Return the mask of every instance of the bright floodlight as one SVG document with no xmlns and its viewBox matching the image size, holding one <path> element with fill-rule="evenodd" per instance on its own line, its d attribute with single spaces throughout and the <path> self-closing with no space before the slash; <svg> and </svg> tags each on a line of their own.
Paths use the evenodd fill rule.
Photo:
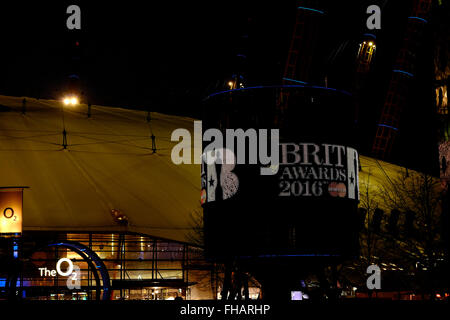
<svg viewBox="0 0 450 320">
<path fill-rule="evenodd" d="M 373 42 L 369 42 L 369 46 L 373 46 Z"/>
<path fill-rule="evenodd" d="M 71 100 L 69 98 L 65 98 L 63 101 L 65 105 L 67 105 L 71 103 Z"/>
<path fill-rule="evenodd" d="M 72 97 L 70 101 L 72 105 L 74 105 L 78 104 L 78 99 L 76 97 Z"/>
</svg>

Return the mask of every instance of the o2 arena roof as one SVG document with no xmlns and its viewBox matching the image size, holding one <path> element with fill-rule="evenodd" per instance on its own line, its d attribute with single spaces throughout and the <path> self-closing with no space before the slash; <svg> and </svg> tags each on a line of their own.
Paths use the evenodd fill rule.
<svg viewBox="0 0 450 320">
<path fill-rule="evenodd" d="M 26 98 L 26 114 L 22 114 L 22 97 L 0 96 L 0 186 L 29 186 L 24 190 L 23 207 L 23 230 L 70 231 L 130 231 L 178 241 L 186 241 L 192 227 L 191 215 L 200 209 L 200 165 L 174 165 L 171 160 L 171 151 L 176 142 L 170 142 L 171 132 L 179 127 L 193 131 L 193 119 L 151 112 L 151 122 L 146 121 L 147 112 L 118 108 L 92 106 L 92 117 L 87 118 L 87 105 L 64 106 L 63 113 L 61 101 Z M 111 215 L 111 210 L 118 210 L 128 218 L 128 226 L 119 225 Z M 67 132 L 67 149 L 63 149 L 63 121 Z M 152 132 L 156 138 L 157 153 L 152 152 Z"/>
<path fill-rule="evenodd" d="M 65 106 L 62 113 L 62 102 L 53 100 L 39 100 L 27 98 L 25 115 L 22 114 L 22 98 L 0 96 L 0 187 L 29 186 L 24 191 L 23 230 L 65 231 L 130 231 L 167 239 L 188 242 L 192 233 L 192 216 L 201 212 L 200 201 L 200 165 L 175 165 L 171 160 L 171 151 L 176 142 L 170 142 L 171 132 L 178 128 L 188 129 L 193 137 L 193 119 L 156 113 L 152 113 L 150 122 L 146 121 L 147 112 L 119 108 L 92 106 L 92 117 L 87 118 L 87 105 Z M 361 186 L 370 180 L 370 189 L 375 193 L 379 186 L 398 176 L 403 169 L 395 165 L 360 155 L 361 166 L 360 177 Z M 118 210 L 128 218 L 128 225 L 124 226 L 117 223 L 111 214 L 111 210 Z M 63 149 L 63 118 L 67 134 L 67 149 Z M 156 137 L 156 154 L 152 150 L 151 133 Z"/>
</svg>

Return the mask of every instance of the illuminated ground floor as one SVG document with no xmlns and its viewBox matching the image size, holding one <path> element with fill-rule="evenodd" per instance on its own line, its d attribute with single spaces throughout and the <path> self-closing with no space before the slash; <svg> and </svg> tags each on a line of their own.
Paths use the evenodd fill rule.
<svg viewBox="0 0 450 320">
<path fill-rule="evenodd" d="M 219 266 L 204 259 L 202 248 L 183 243 L 158 239 L 143 235 L 122 233 L 65 233 L 29 232 L 18 238 L 3 239 L 1 246 L 2 266 L 0 270 L 0 293 L 2 299 L 13 298 L 40 300 L 93 300 L 98 299 L 129 300 L 218 299 L 221 288 L 221 270 Z M 259 287 L 249 287 L 250 298 L 258 298 Z"/>
</svg>

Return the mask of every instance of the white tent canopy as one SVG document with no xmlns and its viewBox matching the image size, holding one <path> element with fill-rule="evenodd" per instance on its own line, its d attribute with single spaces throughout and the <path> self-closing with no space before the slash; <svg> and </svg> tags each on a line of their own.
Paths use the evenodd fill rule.
<svg viewBox="0 0 450 320">
<path fill-rule="evenodd" d="M 191 215 L 200 214 L 200 165 L 175 165 L 171 160 L 171 151 L 176 142 L 170 142 L 171 133 L 178 128 L 188 129 L 193 137 L 193 119 L 156 113 L 152 113 L 150 123 L 146 122 L 147 112 L 108 107 L 92 106 L 92 118 L 87 118 L 87 105 L 64 106 L 64 121 L 67 132 L 68 149 L 63 149 L 63 123 L 62 102 L 53 100 L 39 100 L 27 98 L 25 115 L 21 114 L 23 98 L 0 96 L 0 186 L 29 186 L 24 192 L 23 230 L 94 231 L 129 231 L 172 240 L 189 241 L 193 226 Z M 370 188 L 376 195 L 377 188 L 400 174 L 404 168 L 368 157 L 361 156 L 360 186 L 370 182 Z M 115 209 L 126 215 L 129 222 L 128 226 L 120 226 L 113 218 L 110 212 Z M 152 153 L 152 142 L 150 137 L 152 133 L 156 136 L 157 153 Z"/>
<path fill-rule="evenodd" d="M 173 240 L 186 241 L 192 227 L 190 215 L 200 209 L 200 165 L 174 165 L 171 160 L 171 151 L 176 142 L 169 141 L 172 131 L 178 128 L 186 128 L 193 133 L 193 119 L 156 113 L 152 113 L 150 124 L 146 120 L 147 112 L 116 108 L 92 106 L 92 118 L 87 118 L 87 105 L 65 106 L 62 113 L 62 101 L 26 99 L 26 114 L 22 115 L 22 98 L 0 96 L 0 141 L 0 186 L 29 186 L 24 191 L 24 203 L 23 226 L 24 230 L 93 231 L 130 231 Z M 122 226 L 115 222 L 111 214 L 112 209 L 118 210 L 128 217 L 129 226 Z M 67 133 L 68 149 L 63 149 L 63 120 Z M 152 142 L 150 137 L 153 132 L 156 138 L 157 153 L 152 153 Z"/>
</svg>

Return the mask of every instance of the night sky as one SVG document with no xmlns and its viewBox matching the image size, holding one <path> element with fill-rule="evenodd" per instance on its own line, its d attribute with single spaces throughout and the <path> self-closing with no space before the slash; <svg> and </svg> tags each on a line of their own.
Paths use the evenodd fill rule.
<svg viewBox="0 0 450 320">
<path fill-rule="evenodd" d="M 53 3 L 16 4 L 2 9 L 1 30 L 3 31 L 1 89 L 3 94 L 56 97 L 64 83 L 68 70 L 69 48 L 72 37 L 79 39 L 82 51 L 83 81 L 92 103 L 143 108 L 150 105 L 154 110 L 179 111 L 188 115 L 203 96 L 215 91 L 218 81 L 231 76 L 236 51 L 246 42 L 250 24 L 255 22 L 264 28 L 259 30 L 266 38 L 261 59 L 278 66 L 280 57 L 285 54 L 289 43 L 290 27 L 295 19 L 295 0 L 281 5 L 263 7 L 255 1 L 244 6 L 237 1 L 188 2 L 184 1 L 160 3 L 156 6 L 142 6 L 142 1 L 128 1 L 121 3 L 102 1 L 58 1 L 57 5 Z M 82 13 L 82 32 L 67 30 L 65 25 L 67 4 L 79 3 Z"/>
<path fill-rule="evenodd" d="M 71 45 L 79 40 L 81 52 L 81 83 L 85 99 L 94 104 L 125 107 L 200 117 L 201 101 L 209 94 L 226 88 L 226 84 L 237 69 L 245 70 L 247 85 L 267 85 L 280 84 L 296 14 L 296 0 L 266 3 L 258 1 L 192 1 L 149 2 L 135 1 L 112 2 L 108 1 L 58 1 L 20 2 L 0 5 L 1 53 L 0 94 L 58 99 L 63 95 L 70 69 Z M 373 1 L 348 1 L 344 2 L 328 1 L 329 15 L 319 46 L 318 54 L 322 62 L 317 67 L 316 84 L 324 86 L 323 79 L 327 74 L 329 86 L 350 91 L 353 77 L 354 61 L 361 35 L 365 32 L 366 9 Z M 360 149 L 367 154 L 370 149 L 395 58 L 409 10 L 403 1 L 377 1 L 383 3 L 382 28 L 377 35 L 377 51 L 374 61 L 372 79 L 366 93 L 374 99 L 367 99 L 362 115 L 366 131 L 361 134 L 366 138 Z M 417 154 L 416 149 L 428 155 L 412 166 L 427 167 L 426 160 L 436 150 L 432 109 L 422 107 L 432 104 L 432 43 L 425 43 L 418 55 L 417 75 L 403 132 L 399 137 L 401 147 L 394 156 L 397 162 L 407 164 L 405 157 L 412 158 Z M 65 12 L 69 4 L 81 5 L 82 31 L 67 31 L 65 24 L 68 16 Z M 237 54 L 245 55 L 245 61 L 236 58 Z"/>
<path fill-rule="evenodd" d="M 45 1 L 31 4 L 20 2 L 2 8 L 1 31 L 3 29 L 1 91 L 6 94 L 52 97 L 57 97 L 68 74 L 69 48 L 73 37 L 81 41 L 84 88 L 94 103 L 141 108 L 150 105 L 154 108 L 186 112 L 187 104 L 191 107 L 207 95 L 223 87 L 238 66 L 236 54 L 243 53 L 246 57 L 245 66 L 250 84 L 275 84 L 280 83 L 296 13 L 296 1 L 283 1 L 279 3 L 263 3 L 256 1 L 197 1 L 193 2 L 177 1 L 144 6 L 141 1 L 127 1 L 119 4 L 106 1 L 59 1 L 55 3 Z M 336 5 L 330 20 L 330 39 L 324 39 L 331 51 L 344 39 L 357 38 L 359 23 L 363 17 L 357 15 L 365 9 L 360 5 L 346 8 Z M 67 16 L 65 9 L 72 3 L 80 4 L 82 14 L 82 32 L 67 30 L 65 24 Z M 340 30 L 343 34 L 336 38 Z"/>
</svg>

